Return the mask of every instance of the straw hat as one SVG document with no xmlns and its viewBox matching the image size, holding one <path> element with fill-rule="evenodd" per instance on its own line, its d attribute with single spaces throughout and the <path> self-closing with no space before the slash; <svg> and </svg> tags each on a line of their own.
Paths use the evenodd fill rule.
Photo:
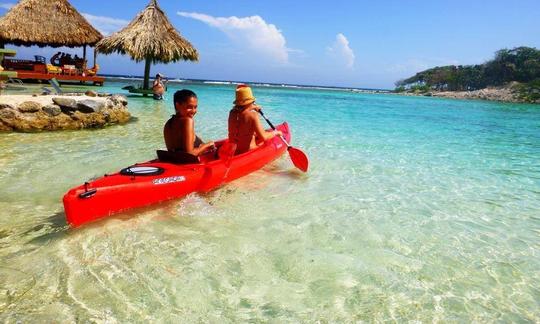
<svg viewBox="0 0 540 324">
<path fill-rule="evenodd" d="M 236 100 L 232 103 L 239 106 L 243 106 L 248 105 L 252 103 L 256 100 L 252 93 L 252 92 L 251 88 L 247 85 L 238 85 L 236 89 Z"/>
</svg>

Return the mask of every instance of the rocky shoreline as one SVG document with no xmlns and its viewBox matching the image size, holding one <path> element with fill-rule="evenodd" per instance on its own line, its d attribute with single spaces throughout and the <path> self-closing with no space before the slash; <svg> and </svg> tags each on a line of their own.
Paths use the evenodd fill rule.
<svg viewBox="0 0 540 324">
<path fill-rule="evenodd" d="M 122 124 L 128 122 L 131 117 L 127 107 L 127 99 L 121 95 L 98 94 L 92 91 L 84 93 L 76 93 L 57 95 L 0 95 L 0 132 L 16 131 L 23 132 L 30 132 L 85 129 L 90 128 L 100 128 L 116 124 Z"/>
<path fill-rule="evenodd" d="M 489 88 L 471 91 L 433 91 L 421 93 L 407 92 L 398 94 L 414 96 L 420 96 L 437 97 L 457 99 L 472 99 L 494 101 L 514 103 L 533 103 L 540 104 L 540 99 L 533 102 L 524 100 L 520 97 L 518 92 L 512 87 L 487 87 Z"/>
</svg>

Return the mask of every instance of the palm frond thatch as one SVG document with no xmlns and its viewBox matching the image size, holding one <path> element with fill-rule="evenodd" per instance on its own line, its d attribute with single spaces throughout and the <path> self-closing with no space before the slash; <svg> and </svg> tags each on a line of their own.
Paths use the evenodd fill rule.
<svg viewBox="0 0 540 324">
<path fill-rule="evenodd" d="M 67 46 L 68 47 L 80 47 L 86 45 L 94 45 L 104 37 L 66 0 L 21 0 L 2 17 L 0 19 L 0 43 L 8 44 L 9 43 L 18 46 L 29 46 L 36 45 L 42 47 L 46 46 L 55 47 Z"/>
<path fill-rule="evenodd" d="M 110 54 L 115 52 L 128 55 L 137 62 L 145 60 L 149 60 L 153 63 L 161 62 L 164 63 L 174 62 L 182 60 L 198 61 L 198 54 L 196 49 L 192 46 L 190 42 L 183 38 L 172 25 L 164 13 L 159 7 L 156 0 L 151 0 L 148 6 L 142 11 L 123 29 L 101 40 L 96 46 L 96 51 L 106 54 Z"/>
</svg>

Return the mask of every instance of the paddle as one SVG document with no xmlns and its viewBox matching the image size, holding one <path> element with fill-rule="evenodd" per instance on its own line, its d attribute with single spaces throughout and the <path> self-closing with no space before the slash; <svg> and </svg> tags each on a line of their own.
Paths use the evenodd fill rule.
<svg viewBox="0 0 540 324">
<path fill-rule="evenodd" d="M 285 139 L 284 137 L 280 135 L 281 140 L 287 145 L 287 149 L 290 157 L 294 165 L 303 172 L 307 172 L 309 163 L 308 159 L 305 153 L 301 151 L 301 150 L 291 146 Z M 267 119 L 262 110 L 258 110 L 259 113 L 266 121 L 274 131 L 276 130 L 275 126 Z"/>
</svg>

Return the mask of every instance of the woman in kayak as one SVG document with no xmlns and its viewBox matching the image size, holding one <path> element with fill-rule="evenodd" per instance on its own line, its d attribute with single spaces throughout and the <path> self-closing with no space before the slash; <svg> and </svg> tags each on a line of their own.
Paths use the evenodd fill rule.
<svg viewBox="0 0 540 324">
<path fill-rule="evenodd" d="M 185 152 L 195 156 L 199 156 L 208 150 L 214 147 L 214 142 L 203 143 L 201 139 L 195 135 L 194 117 L 197 111 L 198 101 L 196 94 L 190 90 L 185 89 L 177 91 L 174 95 L 174 104 L 176 114 L 171 117 L 166 123 L 164 127 L 164 137 L 167 150 L 171 152 Z"/>
<path fill-rule="evenodd" d="M 276 136 L 282 135 L 282 131 L 265 131 L 260 121 L 258 113 L 261 108 L 255 104 L 255 98 L 250 87 L 246 85 L 238 85 L 236 89 L 236 100 L 232 103 L 235 105 L 229 114 L 228 123 L 228 137 L 230 142 L 237 144 L 236 154 L 244 153 L 252 149 L 257 147 L 257 143 L 261 143 Z"/>
</svg>

